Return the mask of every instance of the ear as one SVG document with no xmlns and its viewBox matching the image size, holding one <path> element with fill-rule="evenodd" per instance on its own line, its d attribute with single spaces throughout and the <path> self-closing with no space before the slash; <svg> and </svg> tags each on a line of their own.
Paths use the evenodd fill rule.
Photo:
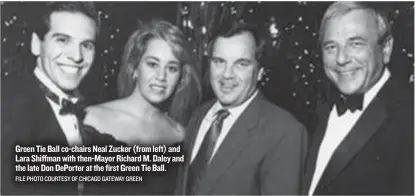
<svg viewBox="0 0 415 196">
<path fill-rule="evenodd" d="M 41 41 L 38 35 L 34 32 L 33 31 L 31 38 L 31 51 L 34 56 L 38 56 L 40 55 L 41 47 Z"/>
<path fill-rule="evenodd" d="M 393 43 L 394 41 L 392 36 L 388 37 L 385 41 L 382 46 L 383 62 L 385 64 L 389 63 L 391 55 L 393 48 Z"/>
<path fill-rule="evenodd" d="M 137 70 L 135 70 L 132 75 L 132 78 L 135 82 L 137 80 L 138 76 Z"/>
<path fill-rule="evenodd" d="M 257 79 L 258 82 L 261 81 L 264 74 L 264 67 L 260 67 L 258 72 Z"/>
</svg>

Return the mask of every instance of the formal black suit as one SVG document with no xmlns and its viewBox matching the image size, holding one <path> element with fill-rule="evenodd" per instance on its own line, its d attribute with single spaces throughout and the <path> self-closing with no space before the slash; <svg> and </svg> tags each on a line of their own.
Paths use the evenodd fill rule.
<svg viewBox="0 0 415 196">
<path fill-rule="evenodd" d="M 43 184 L 18 184 L 14 183 L 14 157 L 15 145 L 56 144 L 67 146 L 69 145 L 53 111 L 44 94 L 40 89 L 37 79 L 33 74 L 21 73 L 23 74 L 2 77 L 1 90 L 2 105 L 1 114 L 1 143 L 2 181 L 1 194 L 35 194 L 39 195 L 50 194 L 54 195 L 59 194 L 78 194 L 77 183 L 62 183 L 53 185 Z M 94 128 L 89 127 L 80 132 L 84 144 L 92 144 L 107 143 L 120 144 L 115 141 L 112 136 L 99 134 Z"/>
<path fill-rule="evenodd" d="M 414 185 L 414 119 L 413 90 L 399 83 L 397 79 L 392 76 L 387 81 L 363 113 L 347 136 L 335 151 L 322 176 L 314 192 L 315 195 L 351 195 L 358 194 L 383 195 L 381 194 L 395 195 L 402 194 L 413 195 Z M 307 166 L 303 190 L 303 194 L 308 194 L 313 175 L 315 168 L 318 151 L 326 130 L 329 114 L 331 109 L 329 104 L 324 103 L 319 105 L 319 124 L 313 137 L 307 160 Z"/>
<path fill-rule="evenodd" d="M 219 195 L 223 194 L 242 195 L 251 194 L 255 195 L 262 194 L 298 194 L 300 189 L 300 179 L 307 146 L 307 133 L 303 125 L 299 122 L 287 112 L 272 104 L 260 93 L 259 93 L 245 109 L 233 125 L 218 149 L 204 175 L 200 180 L 194 194 L 206 195 L 210 194 Z M 216 100 L 203 104 L 194 114 L 191 119 L 187 128 L 187 134 L 184 146 L 186 150 L 185 157 L 187 159 L 185 165 L 179 174 L 178 187 L 175 194 L 186 194 L 190 158 L 199 128 L 203 119 Z"/>
</svg>

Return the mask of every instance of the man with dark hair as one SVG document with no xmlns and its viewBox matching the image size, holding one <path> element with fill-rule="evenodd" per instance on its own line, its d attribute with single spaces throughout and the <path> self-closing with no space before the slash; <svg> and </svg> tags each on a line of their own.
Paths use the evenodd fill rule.
<svg viewBox="0 0 415 196">
<path fill-rule="evenodd" d="M 101 26 L 101 21 L 98 13 L 95 6 L 93 2 L 78 2 L 66 3 L 46 2 L 43 6 L 39 7 L 39 12 L 36 17 L 36 23 L 33 24 L 33 29 L 36 34 L 43 40 L 44 36 L 50 29 L 51 21 L 51 17 L 50 17 L 52 13 L 57 12 L 82 13 L 94 22 L 95 30 L 96 35 L 99 35 Z"/>
<path fill-rule="evenodd" d="M 323 17 L 320 30 L 320 40 L 324 69 L 327 76 L 333 86 L 333 92 L 329 102 L 319 104 L 319 124 L 313 138 L 307 160 L 307 166 L 303 193 L 310 195 L 413 195 L 414 187 L 414 142 L 413 90 L 399 83 L 399 78 L 390 74 L 387 65 L 390 61 L 393 45 L 393 39 L 388 19 L 376 8 L 366 2 L 336 2 L 329 6 Z"/>
<path fill-rule="evenodd" d="M 187 137 L 184 146 L 187 151 L 185 155 L 187 160 L 179 179 L 177 194 L 215 195 L 228 194 L 238 195 L 281 194 L 298 194 L 300 187 L 300 178 L 302 171 L 304 156 L 306 152 L 307 133 L 304 127 L 287 112 L 269 102 L 262 94 L 257 86 L 263 75 L 263 65 L 261 60 L 263 56 L 263 41 L 255 26 L 239 22 L 228 26 L 222 25 L 211 41 L 210 48 L 209 79 L 216 99 L 203 105 L 196 111 L 191 119 L 187 128 Z"/>
<path fill-rule="evenodd" d="M 95 44 L 99 29 L 99 17 L 92 2 L 57 2 L 46 4 L 42 17 L 38 20 L 41 24 L 33 32 L 31 42 L 31 52 L 36 58 L 36 66 L 33 73 L 23 73 L 13 76 L 2 78 L 1 143 L 2 179 L 1 194 L 77 194 L 83 192 L 83 184 L 77 183 L 64 183 L 49 185 L 44 182 L 28 184 L 15 182 L 15 173 L 14 160 L 15 146 L 57 144 L 63 146 L 73 146 L 98 142 L 114 142 L 112 136 L 102 135 L 93 129 L 82 125 L 82 120 L 84 113 L 80 104 L 82 98 L 77 90 L 78 86 L 93 64 L 95 53 Z"/>
</svg>

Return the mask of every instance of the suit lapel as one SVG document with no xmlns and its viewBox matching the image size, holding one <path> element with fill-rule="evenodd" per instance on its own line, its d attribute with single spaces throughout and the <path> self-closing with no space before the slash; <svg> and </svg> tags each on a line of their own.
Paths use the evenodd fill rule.
<svg viewBox="0 0 415 196">
<path fill-rule="evenodd" d="M 328 120 L 330 112 L 330 105 L 321 103 L 319 108 L 318 109 L 318 122 L 319 122 L 317 127 L 313 134 L 310 146 L 309 147 L 309 152 L 307 156 L 307 163 L 305 173 L 302 184 L 302 194 L 308 194 L 308 190 L 311 184 L 311 183 L 315 169 L 317 157 L 319 150 L 320 145 L 325 134 L 328 122 Z"/>
<path fill-rule="evenodd" d="M 29 128 L 34 131 L 30 134 L 32 134 L 32 138 L 37 138 L 41 141 L 48 142 L 54 144 L 61 144 L 68 145 L 66 138 L 51 107 L 46 98 L 37 85 L 36 86 L 37 82 L 35 78 L 33 78 L 33 82 L 30 83 L 34 86 L 29 87 L 32 92 L 30 98 L 29 114 L 33 120 L 33 126 Z"/>
<path fill-rule="evenodd" d="M 260 110 L 260 103 L 262 99 L 264 99 L 262 94 L 258 94 L 256 98 L 252 102 L 239 117 L 234 124 L 227 135 L 217 151 L 210 165 L 205 174 L 206 176 L 202 178 L 200 183 L 201 185 L 198 193 L 203 194 L 208 194 L 210 190 L 214 187 L 218 180 L 216 180 L 227 171 L 232 165 L 244 147 L 249 144 L 249 137 L 256 132 L 250 132 L 257 124 L 259 116 Z"/>
<path fill-rule="evenodd" d="M 366 110 L 359 119 L 354 126 L 350 132 L 335 151 L 329 163 L 326 168 L 324 173 L 320 181 L 320 185 L 326 185 L 340 173 L 344 167 L 348 164 L 364 145 L 378 129 L 379 127 L 387 117 L 385 106 L 377 95 L 372 101 Z"/>
<path fill-rule="evenodd" d="M 192 117 L 190 123 L 189 121 L 187 129 L 188 134 L 186 137 L 184 150 L 185 148 L 185 156 L 187 160 L 185 162 L 183 176 L 183 184 L 182 184 L 180 193 L 184 193 L 182 194 L 185 195 L 187 188 L 187 180 L 189 169 L 192 153 L 195 141 L 202 121 L 205 116 L 214 103 L 216 101 L 212 101 L 204 105 L 200 108 L 199 112 L 195 114 L 195 117 Z"/>
<path fill-rule="evenodd" d="M 189 135 L 188 153 L 187 155 L 189 159 L 189 163 L 191 158 L 191 157 L 195 141 L 199 131 L 200 126 L 204 118 L 209 110 L 215 102 L 213 101 L 205 105 L 196 116 L 195 119 L 195 121 L 189 123 L 189 125 L 188 129 L 190 134 Z"/>
</svg>

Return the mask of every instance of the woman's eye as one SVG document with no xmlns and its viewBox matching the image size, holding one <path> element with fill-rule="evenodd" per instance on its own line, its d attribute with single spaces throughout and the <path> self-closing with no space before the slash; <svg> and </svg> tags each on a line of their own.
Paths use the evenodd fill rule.
<svg viewBox="0 0 415 196">
<path fill-rule="evenodd" d="M 168 70 L 173 73 L 178 72 L 179 69 L 177 68 L 179 67 L 171 66 L 167 68 L 169 69 Z"/>
<path fill-rule="evenodd" d="M 153 62 L 147 62 L 147 64 L 148 66 L 153 68 L 157 66 L 157 63 Z"/>
</svg>

